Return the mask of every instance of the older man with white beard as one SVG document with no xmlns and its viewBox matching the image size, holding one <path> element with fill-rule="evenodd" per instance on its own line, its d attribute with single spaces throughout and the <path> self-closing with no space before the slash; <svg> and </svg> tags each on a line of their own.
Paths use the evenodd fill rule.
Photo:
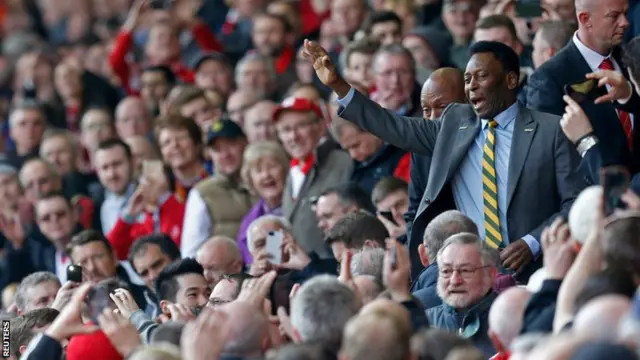
<svg viewBox="0 0 640 360">
<path fill-rule="evenodd" d="M 469 233 L 460 233 L 447 239 L 437 254 L 439 273 L 437 288 L 438 294 L 444 304 L 427 310 L 427 316 L 431 326 L 456 333 L 460 336 L 468 339 L 488 358 L 496 353 L 488 334 L 489 323 L 488 319 L 490 307 L 497 296 L 492 290 L 500 258 L 498 253 L 483 242 L 477 235 Z"/>
</svg>

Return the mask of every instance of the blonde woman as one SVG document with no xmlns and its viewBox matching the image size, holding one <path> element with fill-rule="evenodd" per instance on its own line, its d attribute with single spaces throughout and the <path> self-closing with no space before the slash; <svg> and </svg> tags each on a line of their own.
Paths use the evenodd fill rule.
<svg viewBox="0 0 640 360">
<path fill-rule="evenodd" d="M 251 264 L 253 260 L 247 246 L 247 229 L 252 221 L 264 215 L 282 215 L 281 203 L 287 174 L 289 169 L 289 158 L 280 144 L 274 141 L 252 143 L 246 148 L 241 173 L 244 182 L 254 194 L 261 198 L 258 202 L 243 218 L 237 240 L 246 264 Z"/>
</svg>

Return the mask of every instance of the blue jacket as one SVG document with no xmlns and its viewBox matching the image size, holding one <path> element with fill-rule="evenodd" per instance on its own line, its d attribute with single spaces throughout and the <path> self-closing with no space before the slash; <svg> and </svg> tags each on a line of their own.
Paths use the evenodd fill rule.
<svg viewBox="0 0 640 360">
<path fill-rule="evenodd" d="M 440 298 L 437 294 L 437 290 L 438 268 L 437 263 L 433 263 L 426 268 L 422 270 L 417 280 L 412 284 L 411 291 L 415 297 L 421 301 L 425 309 L 428 309 L 443 304 Z"/>
<path fill-rule="evenodd" d="M 497 294 L 492 291 L 478 303 L 465 311 L 458 311 L 452 307 L 443 303 L 442 305 L 426 310 L 427 317 L 431 326 L 437 328 L 455 333 L 462 337 L 470 340 L 476 348 L 480 350 L 488 359 L 497 353 L 488 335 L 488 319 L 490 307 L 497 296 Z"/>
<path fill-rule="evenodd" d="M 362 162 L 354 162 L 354 167 L 351 180 L 361 186 L 367 193 L 371 193 L 374 187 L 380 179 L 394 175 L 394 172 L 400 161 L 406 152 L 390 144 L 384 144 L 381 148 L 368 159 Z"/>
</svg>

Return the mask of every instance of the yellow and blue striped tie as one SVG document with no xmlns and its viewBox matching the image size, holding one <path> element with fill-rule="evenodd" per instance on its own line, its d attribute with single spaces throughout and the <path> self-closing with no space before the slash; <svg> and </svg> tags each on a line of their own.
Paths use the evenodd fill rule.
<svg viewBox="0 0 640 360">
<path fill-rule="evenodd" d="M 495 165 L 495 153 L 496 129 L 497 123 L 494 119 L 488 122 L 489 126 L 483 151 L 482 167 L 483 189 L 484 209 L 485 241 L 493 248 L 498 249 L 502 244 L 502 236 L 500 230 L 500 222 L 498 208 L 497 183 Z"/>
</svg>

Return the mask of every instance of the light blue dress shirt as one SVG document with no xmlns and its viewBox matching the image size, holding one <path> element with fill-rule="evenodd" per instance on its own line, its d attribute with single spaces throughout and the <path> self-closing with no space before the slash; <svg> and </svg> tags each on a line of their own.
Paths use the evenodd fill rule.
<svg viewBox="0 0 640 360">
<path fill-rule="evenodd" d="M 479 232 L 484 239 L 484 208 L 482 182 L 482 164 L 483 148 L 488 128 L 488 120 L 482 120 L 482 129 L 468 150 L 467 155 L 462 161 L 458 170 L 454 176 L 451 183 L 455 202 L 457 209 L 474 221 L 478 227 Z M 494 150 L 495 156 L 495 165 L 497 177 L 498 199 L 498 207 L 500 222 L 500 228 L 503 240 L 508 243 L 519 239 L 509 239 L 507 224 L 507 190 L 509 161 L 512 137 L 516 118 L 518 114 L 518 104 L 514 104 L 494 118 L 498 124 L 496 131 L 496 141 Z M 540 252 L 540 242 L 531 235 L 527 235 L 522 238 L 527 243 L 535 258 Z M 355 89 L 351 89 L 345 97 L 337 100 L 340 106 L 345 107 L 352 101 Z"/>
</svg>

